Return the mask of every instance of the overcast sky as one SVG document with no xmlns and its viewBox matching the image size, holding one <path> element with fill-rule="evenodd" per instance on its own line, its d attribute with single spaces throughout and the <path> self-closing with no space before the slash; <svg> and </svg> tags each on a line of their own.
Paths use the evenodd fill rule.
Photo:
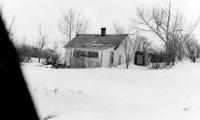
<svg viewBox="0 0 200 120">
<path fill-rule="evenodd" d="M 63 37 L 61 33 L 58 28 L 58 23 L 62 16 L 63 12 L 69 9 L 73 9 L 80 12 L 85 15 L 90 22 L 90 28 L 89 33 L 100 33 L 100 27 L 107 27 L 107 33 L 111 33 L 112 29 L 113 22 L 117 22 L 126 27 L 129 23 L 131 18 L 135 17 L 136 11 L 136 7 L 145 7 L 150 8 L 157 5 L 168 2 L 165 0 L 0 0 L 3 6 L 3 10 L 7 23 L 11 22 L 13 16 L 17 17 L 16 18 L 13 29 L 14 32 L 17 37 L 20 38 L 26 37 L 29 40 L 35 39 L 38 34 L 38 26 L 41 24 L 43 28 L 50 33 L 50 39 L 62 39 Z M 173 7 L 174 7 L 183 13 L 184 17 L 189 21 L 197 19 L 200 14 L 199 0 L 172 0 Z M 197 30 L 198 29 L 200 31 L 198 26 Z"/>
</svg>

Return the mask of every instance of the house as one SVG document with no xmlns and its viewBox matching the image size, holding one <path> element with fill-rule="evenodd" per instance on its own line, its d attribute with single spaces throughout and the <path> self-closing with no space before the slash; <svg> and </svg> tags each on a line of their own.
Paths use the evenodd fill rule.
<svg viewBox="0 0 200 120">
<path fill-rule="evenodd" d="M 127 34 L 106 34 L 106 28 L 101 28 L 101 34 L 79 34 L 73 39 L 68 43 L 64 46 L 65 50 L 65 64 L 73 68 L 86 68 L 105 67 L 114 67 L 123 63 L 125 63 L 125 56 L 124 48 L 122 43 L 130 40 L 130 36 Z"/>
</svg>

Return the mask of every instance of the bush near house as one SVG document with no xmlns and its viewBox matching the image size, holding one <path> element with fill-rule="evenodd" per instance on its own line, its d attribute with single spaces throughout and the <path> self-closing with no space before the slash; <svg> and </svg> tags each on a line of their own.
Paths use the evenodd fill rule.
<svg viewBox="0 0 200 120">
<path fill-rule="evenodd" d="M 167 66 L 167 54 L 165 53 L 149 53 L 149 57 L 150 63 L 149 68 L 152 69 L 160 69 L 168 67 Z"/>
<path fill-rule="evenodd" d="M 167 62 L 167 54 L 163 53 L 151 53 L 149 54 L 150 58 L 150 62 L 153 63 L 160 63 Z"/>
<path fill-rule="evenodd" d="M 19 57 L 19 61 L 22 62 L 31 62 L 31 58 L 39 58 L 44 59 L 44 60 L 43 64 L 46 65 L 51 65 L 56 68 L 61 68 L 65 67 L 61 62 L 60 54 L 58 54 L 55 50 L 51 49 L 45 49 L 41 51 L 36 47 L 29 45 L 28 45 L 24 43 L 25 44 L 20 44 L 15 46 L 16 49 L 18 53 Z"/>
<path fill-rule="evenodd" d="M 59 54 L 55 51 L 51 49 L 47 49 L 43 50 L 43 56 L 45 60 L 43 64 L 46 65 L 51 65 L 55 68 L 61 68 L 66 67 L 61 63 L 61 59 L 60 54 Z"/>
</svg>

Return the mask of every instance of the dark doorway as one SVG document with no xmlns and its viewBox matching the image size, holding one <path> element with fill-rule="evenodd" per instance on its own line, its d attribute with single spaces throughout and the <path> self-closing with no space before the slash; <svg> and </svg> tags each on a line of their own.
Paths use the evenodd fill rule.
<svg viewBox="0 0 200 120">
<path fill-rule="evenodd" d="M 147 53 L 139 51 L 138 50 L 135 54 L 135 56 L 134 60 L 135 58 L 134 63 L 135 65 L 144 66 L 146 66 L 148 64 L 147 61 Z"/>
<path fill-rule="evenodd" d="M 109 67 L 112 67 L 113 65 L 114 56 L 114 52 L 112 50 L 110 53 L 110 62 Z"/>
<path fill-rule="evenodd" d="M 121 65 L 122 61 L 121 60 L 122 56 L 120 54 L 118 60 L 118 65 Z"/>
</svg>

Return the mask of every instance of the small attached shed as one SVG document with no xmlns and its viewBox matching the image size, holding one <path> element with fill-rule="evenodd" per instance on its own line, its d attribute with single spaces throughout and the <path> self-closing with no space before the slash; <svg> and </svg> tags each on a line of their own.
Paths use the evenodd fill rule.
<svg viewBox="0 0 200 120">
<path fill-rule="evenodd" d="M 126 40 L 130 40 L 130 38 L 128 34 L 106 34 L 106 30 L 107 29 L 103 28 L 101 30 L 101 34 L 79 34 L 67 44 L 64 46 L 66 51 L 65 52 L 65 64 L 73 68 L 86 68 L 105 67 L 113 67 L 121 64 L 125 62 L 125 54 L 124 49 L 122 43 Z"/>
<path fill-rule="evenodd" d="M 135 65 L 144 66 L 150 65 L 149 64 L 149 56 L 146 52 L 142 51 L 137 51 L 135 54 L 134 60 L 135 58 L 134 63 Z"/>
</svg>

